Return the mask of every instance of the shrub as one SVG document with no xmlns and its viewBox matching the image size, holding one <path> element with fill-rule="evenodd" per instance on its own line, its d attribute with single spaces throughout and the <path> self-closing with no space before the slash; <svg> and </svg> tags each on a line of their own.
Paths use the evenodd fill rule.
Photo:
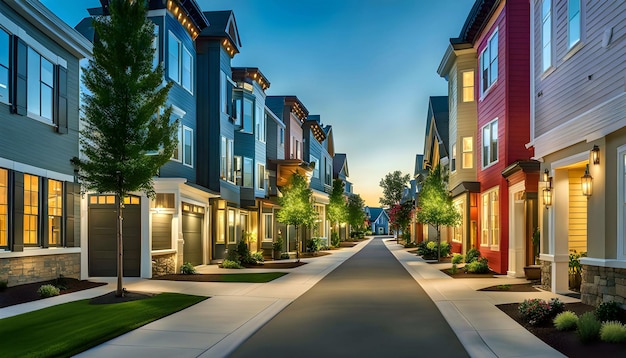
<svg viewBox="0 0 626 358">
<path fill-rule="evenodd" d="M 322 239 L 318 237 L 314 237 L 307 241 L 307 242 L 306 246 L 308 251 L 311 252 L 316 252 L 320 250 L 322 242 Z"/>
<path fill-rule="evenodd" d="M 340 236 L 338 232 L 332 232 L 331 235 L 331 245 L 334 247 L 338 247 L 340 244 Z"/>
<path fill-rule="evenodd" d="M 254 262 L 261 263 L 259 262 L 264 262 L 263 252 L 262 251 L 258 251 L 256 252 L 251 254 L 252 259 L 256 261 Z"/>
<path fill-rule="evenodd" d="M 222 263 L 222 268 L 223 268 L 242 269 L 243 267 L 241 264 L 236 261 L 228 260 L 230 259 L 225 259 Z"/>
<path fill-rule="evenodd" d="M 577 329 L 576 328 L 578 320 L 578 316 L 574 312 L 570 311 L 560 312 L 554 319 L 553 322 L 556 329 L 560 331 L 565 331 Z"/>
<path fill-rule="evenodd" d="M 452 264 L 459 264 L 463 262 L 463 255 L 457 253 L 453 254 L 453 255 L 451 260 Z"/>
<path fill-rule="evenodd" d="M 282 253 L 280 257 L 282 259 L 289 259 L 289 254 L 285 252 L 286 253 Z"/>
<path fill-rule="evenodd" d="M 245 240 L 240 240 L 236 246 L 237 260 L 241 265 L 253 265 L 257 263 L 256 260 L 253 259 L 247 244 Z"/>
<path fill-rule="evenodd" d="M 0 291 L 1 291 L 5 290 L 8 286 L 8 281 L 6 280 L 0 280 Z"/>
<path fill-rule="evenodd" d="M 40 297 L 45 298 L 54 296 L 58 296 L 60 294 L 60 290 L 56 287 L 50 284 L 48 284 L 40 286 L 37 292 Z"/>
<path fill-rule="evenodd" d="M 603 323 L 600 329 L 600 339 L 605 342 L 616 343 L 626 342 L 626 325 L 625 325 L 618 321 L 608 321 Z"/>
<path fill-rule="evenodd" d="M 440 251 L 440 257 L 448 257 L 451 253 L 451 246 L 448 242 L 444 242 L 440 244 L 440 248 L 439 253 Z"/>
<path fill-rule="evenodd" d="M 473 248 L 469 250 L 468 250 L 465 257 L 465 261 L 466 263 L 470 263 L 476 261 L 477 261 L 480 256 L 480 251 L 477 249 Z"/>
<path fill-rule="evenodd" d="M 452 274 L 456 274 L 458 270 L 456 263 L 453 263 L 451 269 L 449 269 L 449 272 Z"/>
<path fill-rule="evenodd" d="M 282 238 L 277 238 L 277 239 L 272 245 L 273 251 L 282 251 L 283 247 L 283 242 Z"/>
<path fill-rule="evenodd" d="M 425 259 L 432 259 L 437 258 L 437 243 L 434 241 L 424 241 L 417 244 L 417 253 Z M 440 244 L 441 248 L 439 253 L 440 257 L 445 257 L 450 255 L 450 243 L 445 242 Z"/>
<path fill-rule="evenodd" d="M 610 321 L 615 321 L 619 319 L 621 311 L 620 304 L 614 301 L 604 302 L 597 306 L 595 310 L 595 315 L 597 319 L 601 322 Z"/>
<path fill-rule="evenodd" d="M 556 298 L 552 298 L 549 303 L 541 299 L 526 299 L 518 306 L 518 310 L 523 320 L 527 321 L 530 325 L 537 325 L 547 321 L 563 310 L 563 303 Z"/>
<path fill-rule="evenodd" d="M 194 274 L 196 273 L 196 269 L 195 268 L 190 262 L 185 262 L 180 268 L 180 272 L 183 274 Z"/>
<path fill-rule="evenodd" d="M 417 244 L 414 242 L 406 242 L 404 245 L 405 248 L 412 248 L 417 247 Z"/>
<path fill-rule="evenodd" d="M 479 260 L 471 262 L 465 266 L 465 270 L 470 273 L 476 273 L 480 274 L 484 273 L 488 273 L 490 272 L 488 264 L 488 260 L 485 258 L 480 258 Z"/>
<path fill-rule="evenodd" d="M 586 312 L 579 317 L 577 324 L 577 332 L 580 338 L 583 343 L 591 342 L 597 338 L 599 334 L 601 326 L 601 322 L 597 320 L 593 312 Z"/>
</svg>

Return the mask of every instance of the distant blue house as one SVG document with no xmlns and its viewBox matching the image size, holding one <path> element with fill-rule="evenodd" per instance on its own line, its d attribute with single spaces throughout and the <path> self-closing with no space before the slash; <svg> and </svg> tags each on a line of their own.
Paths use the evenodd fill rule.
<svg viewBox="0 0 626 358">
<path fill-rule="evenodd" d="M 366 215 L 366 219 L 371 230 L 373 234 L 378 235 L 389 235 L 389 223 L 390 219 L 386 211 L 382 208 L 377 207 L 373 208 L 366 206 L 365 209 Z"/>
</svg>

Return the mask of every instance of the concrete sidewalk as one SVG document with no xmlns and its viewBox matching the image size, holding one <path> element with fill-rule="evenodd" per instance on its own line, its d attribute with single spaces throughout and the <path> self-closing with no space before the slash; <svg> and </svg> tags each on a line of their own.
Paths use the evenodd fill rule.
<svg viewBox="0 0 626 358">
<path fill-rule="evenodd" d="M 207 296 L 211 298 L 189 308 L 149 324 L 82 353 L 80 357 L 142 356 L 165 357 L 225 357 L 274 316 L 367 244 L 367 240 L 353 247 L 334 250 L 332 254 L 311 259 L 301 259 L 308 263 L 295 269 L 279 270 L 249 269 L 253 272 L 274 271 L 286 271 L 291 273 L 268 283 L 250 283 L 184 282 L 125 278 L 124 285 L 129 291 L 160 292 L 176 292 Z M 484 279 L 454 279 L 439 271 L 441 264 L 429 264 L 392 240 L 383 239 L 386 246 L 433 300 L 468 352 L 473 357 L 564 357 L 559 352 L 553 349 L 530 333 L 497 308 L 495 304 L 520 302 L 526 298 L 538 298 L 547 299 L 557 297 L 564 302 L 580 302 L 576 299 L 547 292 L 483 292 L 476 289 L 499 284 L 521 283 L 527 280 L 503 277 Z M 115 278 L 98 279 L 92 278 L 96 282 L 109 282 L 110 285 L 0 309 L 0 318 L 7 317 L 67 302 L 94 297 L 110 292 L 115 288 Z M 214 265 L 197 267 L 200 273 L 242 273 L 248 270 L 223 270 Z"/>
</svg>

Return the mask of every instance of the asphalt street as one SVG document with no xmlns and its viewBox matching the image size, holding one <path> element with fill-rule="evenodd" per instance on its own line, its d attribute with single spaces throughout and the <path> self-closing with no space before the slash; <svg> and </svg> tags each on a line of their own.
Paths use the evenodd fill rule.
<svg viewBox="0 0 626 358">
<path fill-rule="evenodd" d="M 389 251 L 381 239 L 373 239 L 366 247 L 346 261 L 272 319 L 233 352 L 230 357 L 421 357 L 468 357 L 466 351 L 438 309 L 426 293 Z"/>
</svg>

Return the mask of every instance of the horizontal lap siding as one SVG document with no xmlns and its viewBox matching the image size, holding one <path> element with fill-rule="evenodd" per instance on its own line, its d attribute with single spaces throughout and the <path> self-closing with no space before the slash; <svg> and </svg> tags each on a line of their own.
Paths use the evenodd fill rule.
<svg viewBox="0 0 626 358">
<path fill-rule="evenodd" d="M 594 1 L 586 0 L 583 5 L 582 48 L 568 58 L 567 27 L 567 7 L 564 1 L 560 1 L 555 7 L 556 15 L 553 19 L 553 30 L 556 49 L 553 61 L 554 71 L 546 75 L 541 73 L 541 29 L 537 24 L 540 10 L 535 10 L 535 46 L 536 110 L 535 136 L 539 136 L 543 133 L 560 125 L 625 91 L 626 55 L 626 1 Z M 613 27 L 612 43 L 606 48 L 601 47 L 605 30 Z M 581 137 L 586 133 L 581 133 Z"/>
<path fill-rule="evenodd" d="M 470 181 L 476 181 L 476 174 L 478 162 L 477 159 L 478 144 L 477 139 L 477 109 L 476 94 L 473 102 L 463 102 L 462 97 L 462 75 L 464 71 L 473 70 L 475 77 L 477 72 L 477 55 L 473 52 L 472 54 L 462 55 L 457 58 L 457 67 L 459 82 L 457 86 L 460 95 L 457 106 L 457 182 Z M 462 146 L 463 146 L 462 137 L 473 137 L 473 165 L 471 169 L 463 169 Z M 477 89 L 477 83 L 475 80 L 475 94 Z"/>
</svg>

